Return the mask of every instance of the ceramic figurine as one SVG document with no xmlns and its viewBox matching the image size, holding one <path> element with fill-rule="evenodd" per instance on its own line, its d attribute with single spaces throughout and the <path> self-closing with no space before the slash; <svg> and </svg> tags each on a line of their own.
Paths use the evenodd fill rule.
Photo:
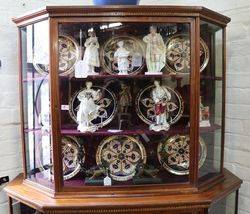
<svg viewBox="0 0 250 214">
<path fill-rule="evenodd" d="M 166 48 L 162 37 L 159 32 L 158 34 L 156 26 L 151 26 L 150 29 L 150 33 L 143 38 L 143 40 L 146 44 L 147 45 L 146 52 L 146 62 L 148 71 L 144 74 L 159 74 L 163 73 L 160 71 L 165 67 L 166 59 Z"/>
<path fill-rule="evenodd" d="M 77 98 L 79 99 L 80 103 L 79 108 L 77 112 L 77 119 L 78 125 L 77 129 L 81 132 L 93 132 L 97 130 L 98 128 L 97 126 L 92 124 L 91 121 L 97 118 L 99 114 L 98 113 L 98 112 L 101 107 L 94 102 L 98 101 L 101 97 L 101 95 L 100 90 L 96 90 L 92 89 L 92 82 L 86 82 L 86 88 L 78 94 Z"/>
<path fill-rule="evenodd" d="M 98 40 L 93 29 L 89 29 L 88 32 L 88 34 L 89 38 L 87 38 L 84 44 L 85 48 L 84 57 L 83 56 L 84 68 L 84 72 L 89 75 L 94 75 L 99 74 L 95 72 L 95 67 L 100 67 L 99 52 L 99 45 Z"/>
<path fill-rule="evenodd" d="M 132 116 L 128 108 L 132 106 L 132 96 L 130 91 L 130 87 L 124 83 L 122 81 L 121 86 L 121 90 L 119 93 L 119 106 L 118 117 L 119 130 L 122 130 L 122 126 L 125 124 L 132 126 L 131 120 Z"/>
<path fill-rule="evenodd" d="M 152 178 L 156 178 L 158 173 L 159 173 L 159 169 L 157 169 L 151 166 L 149 166 L 143 163 L 139 163 L 136 167 L 136 172 L 135 177 L 139 178 L 143 178 L 147 177 Z"/>
<path fill-rule="evenodd" d="M 130 53 L 124 46 L 124 41 L 120 41 L 117 43 L 118 47 L 118 48 L 114 54 L 114 57 L 117 62 L 118 66 L 119 73 L 117 74 L 122 75 L 127 75 L 130 66 L 130 62 L 128 58 Z"/>
<path fill-rule="evenodd" d="M 202 100 L 200 96 L 200 117 L 199 126 L 202 127 L 207 127 L 211 126 L 209 119 L 210 114 L 209 111 L 209 106 L 205 106 L 202 104 Z"/>
<path fill-rule="evenodd" d="M 104 177 L 105 176 L 108 174 L 108 169 L 105 168 L 100 166 L 101 167 L 95 167 L 88 170 L 86 172 L 87 175 L 90 175 L 89 180 L 100 179 L 100 177 Z"/>
<path fill-rule="evenodd" d="M 167 101 L 168 103 L 171 99 L 171 94 L 168 90 L 168 89 L 162 86 L 161 86 L 159 81 L 154 81 L 155 88 L 152 91 L 152 95 L 151 95 L 154 102 L 154 107 L 155 115 L 156 119 L 155 124 L 151 124 L 150 126 L 150 130 L 159 131 L 165 130 L 165 131 L 169 130 L 170 126 L 170 125 L 167 121 Z"/>
<path fill-rule="evenodd" d="M 132 104 L 132 96 L 130 91 L 130 87 L 124 83 L 121 83 L 121 90 L 119 94 L 120 99 L 119 100 L 120 112 L 123 113 L 128 113 L 128 109 Z"/>
</svg>

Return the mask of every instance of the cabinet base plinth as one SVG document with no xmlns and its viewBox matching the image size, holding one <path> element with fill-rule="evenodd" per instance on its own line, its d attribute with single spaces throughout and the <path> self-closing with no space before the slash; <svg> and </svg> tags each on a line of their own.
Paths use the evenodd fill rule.
<svg viewBox="0 0 250 214">
<path fill-rule="evenodd" d="M 53 214 L 94 213 L 161 213 L 165 211 L 169 214 L 202 214 L 208 213 L 208 209 L 212 203 L 220 200 L 226 197 L 231 193 L 239 189 L 242 182 L 239 178 L 234 175 L 227 170 L 225 170 L 225 178 L 222 182 L 215 185 L 208 189 L 200 190 L 196 193 L 188 193 L 163 195 L 137 196 L 135 197 L 123 195 L 118 197 L 112 196 L 107 197 L 103 196 L 98 197 L 81 197 L 83 196 L 75 197 L 80 193 L 75 192 L 73 198 L 66 197 L 69 193 L 65 192 L 65 197 L 55 198 L 50 197 L 45 193 L 24 183 L 22 174 L 20 175 L 6 186 L 5 190 L 10 198 L 14 198 L 22 203 L 35 209 L 43 213 Z"/>
</svg>

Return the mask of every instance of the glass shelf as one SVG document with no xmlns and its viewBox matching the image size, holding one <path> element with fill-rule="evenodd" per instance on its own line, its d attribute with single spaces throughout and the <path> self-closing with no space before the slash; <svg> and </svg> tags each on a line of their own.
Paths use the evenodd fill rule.
<svg viewBox="0 0 250 214">
<path fill-rule="evenodd" d="M 185 77 L 189 76 L 189 74 L 176 74 L 172 73 L 166 74 L 157 74 L 147 75 L 143 74 L 131 75 L 123 75 L 111 74 L 107 74 L 103 73 L 105 74 L 91 75 L 90 75 L 85 78 L 76 78 L 73 76 L 60 76 L 60 79 L 64 80 L 77 81 L 83 81 L 89 79 L 104 79 L 108 78 L 125 79 L 135 79 L 133 80 L 140 79 L 144 79 L 161 78 L 168 78 L 170 77 L 177 80 L 181 79 Z M 222 77 L 213 76 L 203 75 L 201 73 L 201 79 L 217 80 L 221 81 L 222 79 Z"/>
<path fill-rule="evenodd" d="M 157 132 L 150 130 L 145 126 L 140 126 L 135 129 L 131 130 L 118 130 L 106 128 L 102 128 L 93 133 L 91 132 L 87 132 L 83 133 L 78 131 L 76 126 L 69 126 L 67 128 L 65 127 L 64 126 L 61 130 L 61 134 L 64 135 L 83 136 L 87 136 L 91 135 L 95 136 L 103 135 L 101 136 L 116 135 L 135 135 L 140 134 L 138 135 L 144 134 L 155 135 L 170 134 L 168 135 L 177 134 L 185 134 L 189 133 L 189 127 L 174 126 L 169 129 L 171 130 Z M 217 124 L 213 124 L 209 127 L 200 127 L 200 133 L 206 133 L 213 132 L 217 130 L 221 129 L 221 126 Z M 34 132 L 46 135 L 46 133 L 50 133 L 48 131 L 44 131 L 40 128 L 37 128 L 33 129 L 24 129 L 24 133 Z"/>
<path fill-rule="evenodd" d="M 131 75 L 121 75 L 113 74 L 101 73 L 97 75 L 90 75 L 85 78 L 76 78 L 73 76 L 60 76 L 60 79 L 64 80 L 77 81 L 91 80 L 98 79 L 114 78 L 119 79 L 135 79 L 133 80 L 142 79 L 161 78 L 166 78 L 170 77 L 174 79 L 179 80 L 188 76 L 190 75 L 188 74 L 176 74 L 172 73 L 164 74 L 159 74 L 147 75 L 143 74 Z M 28 73 L 26 79 L 25 77 L 22 81 L 25 83 L 26 82 L 38 81 L 47 80 L 49 79 L 49 75 L 34 74 L 36 75 L 32 77 L 32 73 Z M 201 74 L 200 77 L 202 79 L 207 80 L 205 79 L 212 80 L 216 80 L 221 81 L 222 79 L 222 77 L 217 76 L 205 75 Z"/>
<path fill-rule="evenodd" d="M 64 135 L 84 136 L 89 136 L 89 135 L 93 136 L 97 136 L 101 135 L 103 136 L 116 135 L 139 135 L 143 134 L 152 135 L 165 135 L 184 134 L 188 134 L 191 128 L 187 127 L 175 126 L 171 127 L 168 131 L 164 131 L 156 132 L 148 129 L 148 127 L 142 126 L 137 126 L 135 129 L 131 130 L 114 130 L 112 133 L 112 129 L 106 128 L 102 128 L 93 133 L 89 132 L 82 133 L 82 132 L 77 131 L 77 127 L 66 128 L 62 128 L 61 130 L 61 134 Z M 213 132 L 217 130 L 221 129 L 221 125 L 213 124 L 209 127 L 200 127 L 200 133 L 206 133 Z"/>
</svg>

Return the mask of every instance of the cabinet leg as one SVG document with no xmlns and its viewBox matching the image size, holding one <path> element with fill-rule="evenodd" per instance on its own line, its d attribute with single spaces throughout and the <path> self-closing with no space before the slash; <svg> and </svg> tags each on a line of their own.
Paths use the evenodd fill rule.
<svg viewBox="0 0 250 214">
<path fill-rule="evenodd" d="M 235 199 L 235 214 L 238 214 L 238 202 L 239 194 L 239 190 L 240 189 L 236 190 Z"/>
<path fill-rule="evenodd" d="M 9 214 L 13 214 L 13 205 L 12 207 L 13 201 L 11 197 L 8 197 L 9 209 Z"/>
<path fill-rule="evenodd" d="M 195 212 L 195 214 L 208 214 L 208 209 L 204 209 L 198 212 Z"/>
</svg>

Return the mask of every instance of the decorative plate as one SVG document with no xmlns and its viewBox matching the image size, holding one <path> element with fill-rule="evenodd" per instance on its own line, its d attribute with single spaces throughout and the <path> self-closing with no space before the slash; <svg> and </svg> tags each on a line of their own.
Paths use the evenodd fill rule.
<svg viewBox="0 0 250 214">
<path fill-rule="evenodd" d="M 37 167 L 29 172 L 30 173 L 35 174 L 41 172 L 42 175 L 49 180 L 53 180 L 54 179 L 53 172 L 52 150 L 51 141 L 51 137 L 49 133 L 47 132 L 45 132 L 38 136 L 40 138 L 36 138 L 35 145 L 35 159 L 36 163 L 35 167 Z"/>
<path fill-rule="evenodd" d="M 137 164 L 142 162 L 146 164 L 146 152 L 144 147 L 141 142 L 134 138 L 129 136 L 116 136 L 116 135 L 104 139 L 98 147 L 96 155 L 96 160 L 97 164 L 107 164 L 109 167 L 110 174 L 113 179 L 117 181 L 126 181 L 132 179 L 136 172 L 136 168 Z"/>
<path fill-rule="evenodd" d="M 114 54 L 118 48 L 117 43 L 121 41 L 125 42 L 124 43 L 124 46 L 130 53 L 128 57 L 130 64 L 128 72 L 129 75 L 137 74 L 141 71 L 145 64 L 144 51 L 144 47 L 142 42 L 136 38 L 131 36 L 120 36 L 112 38 L 105 43 L 101 51 L 102 63 L 103 66 L 106 72 L 110 74 L 119 74 L 117 62 L 114 58 Z"/>
<path fill-rule="evenodd" d="M 81 164 L 85 162 L 85 151 L 84 147 L 81 147 L 77 140 L 77 138 L 69 136 L 65 136 L 67 137 L 62 137 L 62 152 L 63 174 L 63 180 L 67 180 L 73 177 L 79 172 L 81 168 Z M 51 161 L 52 153 L 52 148 L 50 142 L 50 137 L 48 134 L 46 139 L 44 136 L 44 139 L 46 140 L 42 140 L 37 146 L 37 155 L 38 159 L 37 163 L 41 172 L 47 177 L 53 179 L 54 170 L 53 169 L 53 165 Z M 81 160 L 78 159 L 81 157 Z M 47 170 L 50 169 L 49 171 Z"/>
<path fill-rule="evenodd" d="M 190 43 L 190 39 L 189 35 L 185 34 L 177 34 L 168 39 L 166 43 L 167 52 L 166 53 L 166 66 L 168 70 L 174 73 L 190 73 L 190 61 L 191 55 L 190 50 L 191 52 Z M 208 47 L 204 41 L 204 40 L 200 38 L 200 71 L 203 71 L 207 65 L 209 61 L 209 51 Z"/>
<path fill-rule="evenodd" d="M 136 100 L 136 111 L 138 116 L 146 123 L 150 125 L 154 123 L 155 119 L 154 102 L 151 95 L 152 91 L 155 86 L 151 85 L 146 87 L 140 91 L 137 95 Z M 184 107 L 183 101 L 181 96 L 178 92 L 171 88 L 167 86 L 162 86 L 165 87 L 171 94 L 171 98 L 170 102 L 166 102 L 166 107 L 167 105 L 166 111 L 168 116 L 167 120 L 170 125 L 176 123 L 181 117 L 183 113 Z"/>
<path fill-rule="evenodd" d="M 92 86 L 93 89 L 96 90 L 100 89 L 102 95 L 100 99 L 95 102 L 100 106 L 98 113 L 99 116 L 95 119 L 91 121 L 91 122 L 93 126 L 97 126 L 99 128 L 105 126 L 110 123 L 113 119 L 116 113 L 117 109 L 117 102 L 115 96 L 111 91 L 106 88 L 98 86 Z M 75 93 L 70 100 L 69 105 L 69 112 L 72 119 L 77 123 L 77 112 L 79 108 L 80 102 L 77 97 L 80 92 L 86 89 L 87 88 L 83 88 Z"/>
<path fill-rule="evenodd" d="M 66 76 L 73 72 L 76 62 L 79 60 L 80 56 L 80 52 L 79 47 L 77 41 L 73 38 L 69 36 L 64 35 L 60 35 L 59 38 L 58 42 L 59 58 L 59 75 L 62 76 Z M 49 65 L 40 64 L 35 62 L 32 63 L 34 67 L 40 74 L 45 75 L 49 73 Z"/>
<path fill-rule="evenodd" d="M 173 174 L 180 175 L 185 175 L 189 174 L 189 154 L 190 152 L 189 147 L 189 143 L 190 139 L 188 135 L 176 135 L 171 137 L 162 143 L 159 143 L 157 150 L 158 158 L 159 161 L 164 168 L 168 171 Z M 199 140 L 200 144 L 199 163 L 199 168 L 203 165 L 207 155 L 207 148 L 205 143 L 201 136 Z"/>
<path fill-rule="evenodd" d="M 73 177 L 79 172 L 81 168 L 81 164 L 85 162 L 85 150 L 83 146 L 81 147 L 76 138 L 69 136 L 62 138 L 62 152 L 63 172 L 63 176 L 64 180 L 67 180 Z M 80 155 L 81 157 L 81 159 L 79 161 Z"/>
</svg>

